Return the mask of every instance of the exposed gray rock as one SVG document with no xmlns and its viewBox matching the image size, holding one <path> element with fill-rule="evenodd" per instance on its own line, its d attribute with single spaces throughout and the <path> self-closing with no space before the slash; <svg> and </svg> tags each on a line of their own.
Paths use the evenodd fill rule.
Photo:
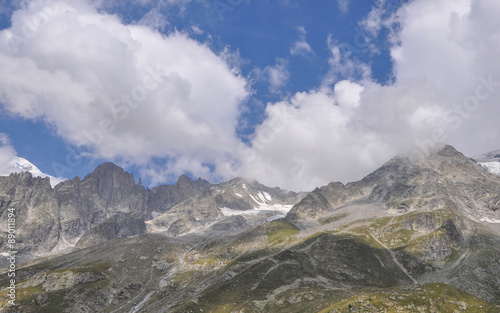
<svg viewBox="0 0 500 313">
<path fill-rule="evenodd" d="M 247 222 L 247 220 L 242 216 L 232 216 L 224 219 L 210 226 L 209 231 L 226 233 L 231 233 L 248 229 L 250 226 Z"/>
<path fill-rule="evenodd" d="M 146 225 L 142 215 L 138 212 L 134 212 L 130 213 L 119 213 L 107 219 L 95 226 L 85 233 L 85 235 L 75 244 L 75 249 L 81 249 L 89 246 L 98 244 L 112 239 L 121 238 L 143 234 L 146 230 Z"/>
</svg>

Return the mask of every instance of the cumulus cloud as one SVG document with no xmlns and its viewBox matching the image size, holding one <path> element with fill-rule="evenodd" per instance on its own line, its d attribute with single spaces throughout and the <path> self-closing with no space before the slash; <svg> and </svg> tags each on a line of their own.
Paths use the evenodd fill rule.
<svg viewBox="0 0 500 313">
<path fill-rule="evenodd" d="M 500 64 L 496 61 L 500 51 L 500 26 L 497 17 L 500 12 L 500 3 L 492 0 L 477 1 L 473 0 L 416 0 L 408 3 L 382 22 L 372 15 L 373 23 L 366 23 L 368 29 L 377 34 L 381 27 L 389 28 L 394 81 L 387 85 L 376 83 L 371 77 L 370 65 L 343 53 L 339 44 L 329 40 L 331 54 L 329 71 L 320 89 L 298 93 L 289 100 L 267 105 L 268 118 L 256 130 L 251 148 L 239 150 L 248 160 L 243 172 L 255 175 L 265 183 L 296 189 L 310 189 L 333 180 L 346 182 L 358 179 L 375 169 L 395 154 L 410 152 L 423 156 L 436 144 L 443 142 L 452 144 L 465 153 L 471 155 L 495 149 L 499 139 L 500 93 Z"/>
<path fill-rule="evenodd" d="M 350 124 L 352 119 L 359 109 L 359 101 L 364 87 L 349 81 L 341 81 L 332 90 L 316 90 L 298 93 L 288 101 L 283 101 L 268 105 L 266 111 L 268 117 L 264 123 L 257 128 L 252 144 L 252 149 L 239 151 L 245 158 L 245 165 L 242 172 L 246 175 L 254 175 L 267 184 L 297 190 L 308 190 L 335 179 L 346 180 L 363 177 L 368 170 L 376 166 L 380 160 L 390 157 L 392 152 L 376 133 L 366 131 Z"/>
<path fill-rule="evenodd" d="M 484 149 L 491 148 L 493 137 L 498 141 L 499 129 L 496 118 L 500 113 L 498 102 L 500 98 L 500 64 L 496 61 L 500 48 L 500 44 L 497 39 L 500 35 L 500 23 L 493 16 L 500 13 L 500 3 L 490 0 L 482 1 L 468 0 L 452 1 L 448 0 L 434 1 L 421 0 L 411 2 L 398 11 L 401 30 L 394 39 L 394 45 L 391 52 L 395 65 L 396 86 L 401 90 L 419 90 L 421 94 L 413 98 L 419 100 L 418 114 L 422 115 L 421 108 L 427 108 L 433 112 L 443 112 L 437 117 L 430 117 L 429 127 L 432 132 L 438 130 L 444 132 L 445 140 L 455 145 L 464 152 L 470 154 L 479 153 Z"/>
<path fill-rule="evenodd" d="M 292 46 L 290 50 L 290 54 L 293 55 L 300 55 L 304 56 L 309 54 L 313 54 L 314 52 L 310 45 L 309 44 L 306 40 L 306 36 L 307 32 L 303 26 L 301 26 L 297 28 L 297 29 L 299 36 L 299 40 L 295 41 Z"/>
<path fill-rule="evenodd" d="M 95 157 L 113 160 L 118 158 L 144 167 L 151 158 L 165 158 L 171 175 L 189 172 L 206 176 L 210 165 L 215 167 L 231 154 L 238 141 L 235 132 L 241 104 L 248 95 L 245 79 L 225 61 L 231 57 L 216 54 L 205 45 L 189 38 L 186 34 L 175 32 L 165 35 L 142 25 L 124 25 L 116 16 L 98 12 L 96 8 L 83 2 L 32 1 L 12 15 L 12 27 L 0 32 L 0 100 L 7 110 L 24 118 L 43 120 L 54 127 L 58 135 L 73 145 L 91 147 Z"/>
</svg>

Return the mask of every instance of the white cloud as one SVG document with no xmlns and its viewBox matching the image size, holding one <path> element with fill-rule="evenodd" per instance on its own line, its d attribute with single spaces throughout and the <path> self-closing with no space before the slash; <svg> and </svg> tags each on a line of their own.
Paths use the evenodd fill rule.
<svg viewBox="0 0 500 313">
<path fill-rule="evenodd" d="M 346 13 L 349 11 L 350 0 L 337 0 L 339 8 L 341 12 Z"/>
<path fill-rule="evenodd" d="M 320 89 L 298 93 L 289 100 L 267 105 L 268 118 L 257 128 L 252 148 L 240 149 L 247 161 L 241 172 L 254 176 L 265 183 L 295 189 L 310 189 L 334 180 L 346 182 L 356 180 L 374 170 L 395 154 L 411 151 L 424 153 L 436 143 L 447 142 L 469 155 L 497 149 L 500 133 L 498 118 L 500 114 L 500 64 L 497 59 L 500 52 L 500 25 L 496 16 L 500 16 L 500 2 L 492 0 L 414 0 L 405 5 L 393 16 L 383 22 L 374 23 L 372 30 L 377 33 L 380 27 L 391 27 L 393 33 L 390 38 L 391 54 L 394 64 L 394 82 L 388 85 L 380 85 L 371 79 L 370 65 L 362 63 L 354 56 L 342 53 L 339 45 L 329 40 L 331 68 Z"/>
<path fill-rule="evenodd" d="M 297 29 L 299 36 L 299 40 L 295 41 L 292 45 L 290 52 L 291 55 L 300 55 L 304 56 L 309 54 L 313 54 L 314 52 L 310 45 L 309 44 L 306 40 L 306 36 L 307 32 L 303 26 L 301 26 L 297 28 Z"/>
<path fill-rule="evenodd" d="M 125 25 L 115 16 L 100 13 L 93 7 L 82 2 L 61 2 L 31 1 L 28 6 L 16 12 L 12 18 L 12 27 L 0 32 L 0 100 L 10 112 L 29 119 L 41 119 L 55 127 L 58 135 L 74 145 L 92 146 L 95 158 L 118 159 L 144 166 L 153 157 L 170 159 L 166 165 L 174 176 L 184 172 L 206 175 L 210 164 L 217 164 L 232 154 L 232 148 L 239 142 L 235 134 L 240 105 L 248 95 L 245 80 L 224 61 L 230 57 L 217 55 L 206 46 L 179 32 L 164 35 L 141 25 Z M 192 164 L 200 165 L 194 171 Z"/>
<path fill-rule="evenodd" d="M 371 133 L 350 123 L 357 112 L 360 97 L 363 87 L 353 82 L 344 81 L 337 84 L 335 90 L 316 90 L 298 93 L 288 101 L 284 101 L 268 105 L 266 112 L 268 117 L 264 123 L 257 128 L 252 144 L 252 150 L 241 150 L 245 163 L 242 174 L 256 177 L 265 184 L 298 190 L 307 190 L 324 184 L 335 179 L 344 181 L 362 177 L 382 160 L 389 158 L 392 152 L 376 133 Z"/>
<path fill-rule="evenodd" d="M 330 67 L 328 72 L 323 81 L 323 85 L 331 85 L 344 78 L 347 78 L 355 80 L 367 80 L 371 75 L 371 68 L 366 64 L 358 60 L 356 55 L 353 54 L 354 52 L 347 49 L 344 46 L 333 41 L 330 35 L 327 40 L 327 44 L 330 50 L 331 56 L 328 61 Z"/>
<path fill-rule="evenodd" d="M 268 66 L 263 69 L 258 68 L 254 69 L 253 73 L 255 76 L 257 81 L 265 81 L 269 83 L 269 90 L 273 93 L 279 93 L 282 88 L 286 86 L 289 78 L 289 72 L 287 68 L 288 66 L 287 61 L 283 59 L 278 59 L 275 65 L 271 66 Z"/>
<path fill-rule="evenodd" d="M 11 144 L 8 135 L 3 133 L 0 133 L 0 176 L 5 176 L 11 173 L 8 170 L 11 161 L 16 158 L 17 154 L 14 148 Z"/>
<path fill-rule="evenodd" d="M 384 7 L 386 0 L 377 0 L 375 4 L 365 19 L 360 22 L 361 26 L 370 33 L 375 36 L 378 35 L 379 31 L 385 26 L 387 26 L 387 22 L 383 17 L 385 12 Z"/>
<path fill-rule="evenodd" d="M 199 26 L 195 25 L 194 25 L 192 26 L 191 27 L 191 28 L 194 34 L 199 35 L 203 34 L 204 32 Z"/>
<path fill-rule="evenodd" d="M 142 17 L 138 24 L 141 25 L 154 29 L 157 29 L 161 31 L 165 30 L 166 28 L 169 24 L 167 20 L 167 17 L 157 8 L 151 10 Z"/>
</svg>

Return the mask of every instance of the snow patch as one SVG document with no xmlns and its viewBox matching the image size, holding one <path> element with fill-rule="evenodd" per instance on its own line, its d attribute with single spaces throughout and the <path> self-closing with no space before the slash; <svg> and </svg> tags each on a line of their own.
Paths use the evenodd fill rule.
<svg viewBox="0 0 500 313">
<path fill-rule="evenodd" d="M 249 194 L 249 195 L 255 203 L 259 204 L 260 205 L 262 204 L 253 196 Z"/>
<path fill-rule="evenodd" d="M 266 205 L 255 208 L 251 210 L 236 210 L 224 207 L 219 209 L 224 216 L 247 215 L 273 214 L 277 218 L 281 218 L 285 216 L 291 210 L 293 206 L 289 205 L 274 204 L 272 205 Z"/>
<path fill-rule="evenodd" d="M 270 194 L 266 192 L 262 192 L 264 196 L 268 201 L 272 201 L 272 198 Z"/>
<path fill-rule="evenodd" d="M 490 172 L 494 174 L 500 175 L 500 162 L 481 162 L 477 164 L 479 164 Z"/>
<path fill-rule="evenodd" d="M 259 205 L 259 207 L 266 206 L 269 204 L 267 203 L 272 201 L 272 200 L 271 196 L 268 193 L 259 191 L 255 197 L 249 194 L 249 195 L 255 203 Z"/>
<path fill-rule="evenodd" d="M 278 211 L 286 214 L 287 213 L 292 209 L 293 205 L 272 204 L 264 204 L 266 205 L 262 205 L 257 209 L 261 210 L 274 211 Z"/>
<path fill-rule="evenodd" d="M 499 224 L 500 222 L 500 220 L 495 219 L 491 219 L 487 217 L 484 217 L 479 220 L 482 222 L 492 223 Z"/>
<path fill-rule="evenodd" d="M 243 189 L 247 190 L 248 189 L 246 185 L 243 183 L 242 186 Z"/>
<path fill-rule="evenodd" d="M 243 196 L 242 195 L 238 193 L 234 193 L 236 196 L 242 198 Z"/>
<path fill-rule="evenodd" d="M 263 194 L 259 191 L 257 195 L 262 202 L 262 203 L 266 203 L 267 202 L 266 199 Z"/>
<path fill-rule="evenodd" d="M 255 208 L 251 210 L 234 210 L 229 208 L 223 207 L 225 208 L 219 208 L 219 209 L 225 217 L 226 216 L 246 215 L 254 215 L 263 214 L 264 212 Z"/>
</svg>

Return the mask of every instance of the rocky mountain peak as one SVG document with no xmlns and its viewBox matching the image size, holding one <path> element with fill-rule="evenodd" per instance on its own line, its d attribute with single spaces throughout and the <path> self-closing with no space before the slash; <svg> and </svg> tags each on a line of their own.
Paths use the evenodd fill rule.
<svg viewBox="0 0 500 313">
<path fill-rule="evenodd" d="M 178 179 L 176 183 L 176 186 L 180 187 L 184 187 L 193 186 L 195 183 L 192 179 L 187 176 L 188 175 L 182 174 Z"/>
<path fill-rule="evenodd" d="M 363 178 L 361 182 L 368 184 L 376 184 L 400 181 L 405 181 L 418 176 L 434 175 L 431 173 L 440 173 L 449 177 L 452 176 L 465 178 L 480 175 L 484 171 L 480 166 L 450 145 L 446 145 L 441 148 L 433 151 L 427 156 L 414 154 L 397 156 L 393 158 L 375 171 Z"/>
<path fill-rule="evenodd" d="M 206 181 L 208 180 L 202 179 L 200 176 L 195 182 L 197 185 L 202 186 L 209 186 L 210 184 L 210 182 Z"/>
<path fill-rule="evenodd" d="M 119 166 L 111 162 L 105 162 L 96 167 L 94 171 L 86 176 L 85 176 L 84 180 L 85 180 L 91 177 L 102 177 L 109 176 L 107 177 L 119 175 L 127 179 L 129 177 L 133 179 L 133 174 L 126 172 Z"/>
<path fill-rule="evenodd" d="M 415 164 L 411 162 L 409 157 L 399 156 L 393 158 L 387 162 L 379 168 L 362 179 L 362 183 L 369 184 L 377 183 L 385 179 L 389 179 L 393 180 L 397 178 L 405 177 L 410 176 L 415 172 L 417 168 Z"/>
<path fill-rule="evenodd" d="M 445 157 L 464 158 L 466 158 L 463 154 L 450 145 L 445 145 L 443 148 L 438 151 L 437 155 Z"/>
<path fill-rule="evenodd" d="M 467 157 L 463 154 L 450 145 L 446 145 L 435 153 L 431 153 L 431 154 L 427 159 L 427 161 L 432 163 L 436 165 L 449 164 L 453 163 L 454 164 L 463 164 L 472 165 L 475 163 L 471 159 Z"/>
</svg>

